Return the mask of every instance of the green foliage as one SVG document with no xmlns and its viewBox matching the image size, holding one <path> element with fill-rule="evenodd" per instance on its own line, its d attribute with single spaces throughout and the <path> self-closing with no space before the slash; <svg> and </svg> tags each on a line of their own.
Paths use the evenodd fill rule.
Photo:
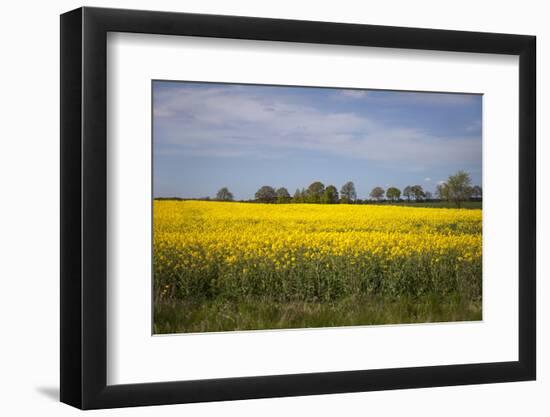
<svg viewBox="0 0 550 417">
<path fill-rule="evenodd" d="M 197 303 L 193 301 L 157 303 L 154 307 L 154 334 L 160 334 L 195 332 L 236 331 L 242 330 L 304 328 L 366 325 L 372 325 L 482 320 L 481 302 L 472 302 L 455 297 L 441 298 L 430 296 L 415 299 L 404 297 L 396 299 L 388 299 L 381 297 L 370 296 L 368 297 L 349 297 L 332 303 L 312 302 L 289 302 L 283 303 L 266 300 L 258 300 L 250 299 L 235 303 L 227 301 L 212 301 Z"/>
<path fill-rule="evenodd" d="M 351 203 L 355 201 L 357 197 L 355 187 L 353 182 L 350 181 L 345 184 L 342 187 L 340 191 L 341 198 L 341 202 L 344 203 Z"/>
<path fill-rule="evenodd" d="M 423 190 L 422 185 L 408 185 L 402 191 L 394 186 L 390 187 L 385 191 L 381 186 L 374 187 L 369 194 L 371 200 L 364 200 L 358 199 L 354 183 L 350 181 L 341 186 L 340 193 L 333 184 L 326 187 L 319 181 L 314 181 L 307 189 L 297 188 L 292 198 L 285 187 L 281 187 L 276 190 L 270 186 L 264 185 L 255 193 L 255 201 L 267 203 L 299 203 L 332 204 L 340 203 L 349 204 L 370 204 L 373 200 L 377 203 L 384 203 L 384 194 L 389 202 L 395 203 L 399 202 L 402 196 L 409 202 L 419 203 L 426 200 L 433 201 L 433 196 L 431 192 Z M 435 198 L 442 201 L 452 201 L 457 208 L 463 207 L 464 203 L 472 199 L 480 201 L 482 197 L 482 190 L 480 186 L 471 186 L 470 174 L 460 170 L 457 174 L 450 176 L 448 180 L 437 185 L 435 191 Z M 233 196 L 225 186 L 217 192 L 216 199 L 222 201 L 233 201 Z"/>
<path fill-rule="evenodd" d="M 313 183 L 311 183 L 306 192 L 306 201 L 310 203 L 320 203 L 325 190 L 324 184 L 318 181 Z"/>
<path fill-rule="evenodd" d="M 291 199 L 290 195 L 287 189 L 283 187 L 277 189 L 276 193 L 277 199 L 277 203 L 289 203 Z"/>
<path fill-rule="evenodd" d="M 441 182 L 436 186 L 436 190 L 435 192 L 436 198 L 437 198 L 444 201 L 448 201 L 448 190 L 447 185 L 445 182 Z"/>
<path fill-rule="evenodd" d="M 421 201 L 425 198 L 425 194 L 423 190 L 422 186 L 418 185 L 412 185 L 414 186 L 410 187 L 410 191 L 412 195 L 416 201 Z"/>
<path fill-rule="evenodd" d="M 378 201 L 382 199 L 384 195 L 384 189 L 378 186 L 371 190 L 370 195 L 371 198 Z"/>
<path fill-rule="evenodd" d="M 321 199 L 321 203 L 328 204 L 335 204 L 339 202 L 339 200 L 338 191 L 336 187 L 332 185 L 330 185 L 326 187 L 326 188 Z"/>
<path fill-rule="evenodd" d="M 389 187 L 387 191 L 386 192 L 386 196 L 389 200 L 394 201 L 400 200 L 399 199 L 401 195 L 401 192 L 398 188 L 394 187 Z"/>
<path fill-rule="evenodd" d="M 413 198 L 413 192 L 412 194 L 411 186 L 406 186 L 403 191 L 403 195 L 409 202 L 411 199 L 412 196 Z"/>
<path fill-rule="evenodd" d="M 466 171 L 460 170 L 454 175 L 450 175 L 445 185 L 445 192 L 447 199 L 455 203 L 458 208 L 462 207 L 461 206 L 462 202 L 469 200 L 472 195 L 473 191 L 471 184 L 471 179 L 470 175 Z"/>
<path fill-rule="evenodd" d="M 255 199 L 260 202 L 267 203 L 272 203 L 276 202 L 277 198 L 277 196 L 276 192 L 274 188 L 270 186 L 262 186 L 255 194 Z"/>
<path fill-rule="evenodd" d="M 155 289 L 170 287 L 168 294 L 163 295 L 157 292 L 154 296 L 160 301 L 183 301 L 230 300 L 238 302 L 251 298 L 269 300 L 273 302 L 336 302 L 344 298 L 354 296 L 378 296 L 389 300 L 402 297 L 419 297 L 433 295 L 446 296 L 454 294 L 471 301 L 481 301 L 481 258 L 468 262 L 461 260 L 461 253 L 451 253 L 442 257 L 435 264 L 431 255 L 419 253 L 389 261 L 376 256 L 365 256 L 359 261 L 352 257 L 343 256 L 317 260 L 300 261 L 295 268 L 284 270 L 274 269 L 272 263 L 268 261 L 257 263 L 255 269 L 248 269 L 244 274 L 245 262 L 239 262 L 230 265 L 210 264 L 206 270 L 186 269 L 178 271 L 165 268 L 154 271 Z"/>
</svg>

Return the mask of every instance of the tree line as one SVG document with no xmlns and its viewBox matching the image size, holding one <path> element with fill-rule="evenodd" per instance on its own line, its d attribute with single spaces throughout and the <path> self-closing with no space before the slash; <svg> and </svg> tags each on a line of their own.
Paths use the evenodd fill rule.
<svg viewBox="0 0 550 417">
<path fill-rule="evenodd" d="M 404 201 L 413 202 L 429 201 L 434 199 L 432 193 L 423 189 L 421 185 L 409 185 L 402 190 L 393 186 L 386 189 L 379 186 L 374 187 L 369 194 L 370 200 L 358 200 L 354 183 L 350 180 L 342 186 L 339 191 L 334 185 L 325 186 L 321 181 L 315 181 L 306 188 L 298 188 L 292 196 L 285 187 L 276 188 L 268 185 L 261 186 L 255 194 L 253 202 L 286 204 L 291 203 L 336 204 L 359 204 L 370 201 L 379 202 L 385 201 L 396 202 Z M 482 188 L 477 185 L 472 186 L 470 174 L 462 170 L 451 176 L 446 181 L 438 184 L 434 195 L 437 200 L 450 201 L 460 208 L 463 201 L 476 200 L 482 200 Z M 223 187 L 216 193 L 216 201 L 234 201 L 234 197 L 227 187 Z"/>
</svg>

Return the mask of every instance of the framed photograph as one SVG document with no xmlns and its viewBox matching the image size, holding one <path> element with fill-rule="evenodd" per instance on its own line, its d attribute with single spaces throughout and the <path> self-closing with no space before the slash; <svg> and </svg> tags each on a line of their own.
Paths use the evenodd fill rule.
<svg viewBox="0 0 550 417">
<path fill-rule="evenodd" d="M 84 7 L 61 15 L 61 401 L 82 409 L 105 408 L 532 380 L 536 378 L 536 337 L 535 36 L 210 15 L 94 8 Z"/>
</svg>

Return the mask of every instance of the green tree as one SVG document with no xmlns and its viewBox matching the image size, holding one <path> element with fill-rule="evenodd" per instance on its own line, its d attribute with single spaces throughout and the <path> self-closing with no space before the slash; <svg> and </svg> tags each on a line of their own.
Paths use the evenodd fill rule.
<svg viewBox="0 0 550 417">
<path fill-rule="evenodd" d="M 255 194 L 255 199 L 260 202 L 269 203 L 273 203 L 277 200 L 277 196 L 276 192 L 274 188 L 270 186 L 262 186 Z"/>
<path fill-rule="evenodd" d="M 394 201 L 400 200 L 399 199 L 401 195 L 401 191 L 398 188 L 394 187 L 389 187 L 386 192 L 386 196 L 389 200 Z"/>
<path fill-rule="evenodd" d="M 339 200 L 338 191 L 336 187 L 332 185 L 330 185 L 326 187 L 322 197 L 321 202 L 325 204 L 335 204 L 339 202 Z"/>
<path fill-rule="evenodd" d="M 448 190 L 447 183 L 445 182 L 440 182 L 436 187 L 436 189 L 435 194 L 438 199 L 447 201 L 449 199 L 448 196 Z"/>
<path fill-rule="evenodd" d="M 357 197 L 355 187 L 353 182 L 350 181 L 345 184 L 342 187 L 340 191 L 341 198 L 340 202 L 343 203 L 352 203 Z"/>
<path fill-rule="evenodd" d="M 233 201 L 234 198 L 232 193 L 229 191 L 227 187 L 223 187 L 217 192 L 216 196 L 216 200 L 221 201 Z"/>
<path fill-rule="evenodd" d="M 416 201 L 421 201 L 425 198 L 425 194 L 422 188 L 422 186 L 418 185 L 413 185 L 410 189 L 410 191 L 412 195 Z"/>
<path fill-rule="evenodd" d="M 447 187 L 448 199 L 456 204 L 457 208 L 460 208 L 463 201 L 469 200 L 472 194 L 471 178 L 469 173 L 460 169 L 455 175 L 450 175 L 446 183 Z"/>
<path fill-rule="evenodd" d="M 322 197 L 325 190 L 324 184 L 318 181 L 316 181 L 309 186 L 306 192 L 307 197 L 307 201 L 311 203 L 320 203 Z"/>
<path fill-rule="evenodd" d="M 383 198 L 384 194 L 384 189 L 378 186 L 376 187 L 375 187 L 371 190 L 370 195 L 371 198 L 377 201 L 379 201 Z"/>
<path fill-rule="evenodd" d="M 303 203 L 303 196 L 301 190 L 298 188 L 297 188 L 294 194 L 292 199 L 293 203 Z"/>
<path fill-rule="evenodd" d="M 411 190 L 411 186 L 406 186 L 403 191 L 403 196 L 409 201 L 410 201 L 413 194 Z"/>
<path fill-rule="evenodd" d="M 286 203 L 290 202 L 291 197 L 287 189 L 283 187 L 282 187 L 278 189 L 277 188 L 276 194 L 278 203 Z"/>
</svg>

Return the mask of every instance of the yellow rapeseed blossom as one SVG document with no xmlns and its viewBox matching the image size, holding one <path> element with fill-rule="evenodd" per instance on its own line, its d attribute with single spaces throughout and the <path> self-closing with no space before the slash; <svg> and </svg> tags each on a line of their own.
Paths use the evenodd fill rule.
<svg viewBox="0 0 550 417">
<path fill-rule="evenodd" d="M 184 294 L 192 286 L 214 290 L 234 284 L 235 290 L 264 292 L 277 285 L 278 291 L 288 291 L 307 272 L 312 276 L 335 280 L 329 288 L 338 287 L 337 280 L 345 276 L 368 274 L 370 278 L 382 274 L 402 274 L 406 268 L 420 280 L 428 274 L 431 280 L 427 285 L 436 286 L 435 279 L 443 273 L 445 265 L 450 265 L 454 275 L 466 268 L 481 281 L 482 233 L 482 210 L 467 210 L 368 205 L 261 204 L 191 201 L 154 201 L 154 257 L 155 279 L 161 285 L 179 285 Z M 458 285 L 455 278 L 452 282 L 446 278 L 446 285 Z M 322 285 L 330 284 L 315 283 L 318 292 Z M 251 281 L 253 274 L 258 274 L 257 281 Z M 399 285 L 407 287 L 402 278 Z"/>
</svg>

